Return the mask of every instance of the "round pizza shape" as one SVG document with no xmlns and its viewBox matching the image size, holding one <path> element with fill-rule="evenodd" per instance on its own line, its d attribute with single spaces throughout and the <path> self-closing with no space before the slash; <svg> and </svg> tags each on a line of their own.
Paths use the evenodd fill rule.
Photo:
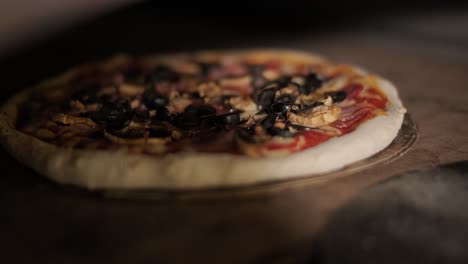
<svg viewBox="0 0 468 264">
<path fill-rule="evenodd" d="M 396 136 L 402 124 L 405 111 L 395 87 L 388 81 L 355 66 L 333 63 L 310 53 L 282 50 L 249 50 L 245 51 L 211 51 L 134 57 L 119 55 L 105 61 L 79 66 L 63 74 L 17 94 L 3 105 L 0 120 L 0 141 L 18 160 L 51 179 L 60 183 L 76 185 L 91 189 L 184 189 L 238 186 L 327 173 L 371 156 L 388 146 Z"/>
</svg>

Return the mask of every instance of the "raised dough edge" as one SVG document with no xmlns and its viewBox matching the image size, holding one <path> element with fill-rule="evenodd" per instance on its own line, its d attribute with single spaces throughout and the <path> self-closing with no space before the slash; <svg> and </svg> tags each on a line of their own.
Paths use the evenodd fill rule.
<svg viewBox="0 0 468 264">
<path fill-rule="evenodd" d="M 29 166 L 39 173 L 59 183 L 76 185 L 90 189 L 193 189 L 236 186 L 252 184 L 319 174 L 330 172 L 371 156 L 388 146 L 396 136 L 402 124 L 405 111 L 400 100 L 396 88 L 388 81 L 378 77 L 380 87 L 389 99 L 388 114 L 371 119 L 360 126 L 353 132 L 340 137 L 334 138 L 311 149 L 282 158 L 264 158 L 260 159 L 223 154 L 188 153 L 169 155 L 162 158 L 131 155 L 121 152 L 81 150 L 61 148 L 17 131 L 12 121 L 16 115 L 16 106 L 28 94 L 20 92 L 3 106 L 0 118 L 0 140 L 7 150 L 21 162 Z M 266 52 L 276 52 L 289 53 L 316 61 L 322 58 L 309 53 L 283 50 L 267 50 Z M 62 79 L 72 74 L 70 71 Z"/>
</svg>

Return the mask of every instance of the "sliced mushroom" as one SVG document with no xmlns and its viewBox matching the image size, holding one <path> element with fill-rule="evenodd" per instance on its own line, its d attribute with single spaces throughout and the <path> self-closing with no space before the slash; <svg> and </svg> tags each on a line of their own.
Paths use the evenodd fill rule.
<svg viewBox="0 0 468 264">
<path fill-rule="evenodd" d="M 92 135 L 100 130 L 100 128 L 94 125 L 94 126 L 84 122 L 75 122 L 77 123 L 73 123 L 68 127 L 64 127 L 67 129 L 65 130 L 74 134 L 74 135 L 81 136 L 88 136 Z"/>
<path fill-rule="evenodd" d="M 278 70 L 270 69 L 266 69 L 268 70 L 264 70 L 262 76 L 266 79 L 272 81 L 270 80 L 274 80 L 280 77 L 280 72 Z"/>
<path fill-rule="evenodd" d="M 304 76 L 303 76 L 297 75 L 299 76 L 293 76 L 291 80 L 293 82 L 298 84 L 302 86 L 303 85 L 305 84 L 305 80 L 306 81 Z"/>
<path fill-rule="evenodd" d="M 96 111 L 100 107 L 100 103 L 92 103 L 86 104 L 82 102 L 79 100 L 71 100 L 69 104 L 70 108 L 70 112 L 75 113 L 91 112 Z"/>
<path fill-rule="evenodd" d="M 130 105 L 131 109 L 135 109 L 140 107 L 141 105 L 141 101 L 138 99 L 132 99 L 134 100 L 130 101 Z"/>
<path fill-rule="evenodd" d="M 86 124 L 91 127 L 97 127 L 98 125 L 89 118 L 72 116 L 67 114 L 59 113 L 55 113 L 51 114 L 51 119 L 55 122 L 66 125 L 72 125 L 78 123 L 82 123 Z"/>
<path fill-rule="evenodd" d="M 77 111 L 81 112 L 86 110 L 86 107 L 81 101 L 77 100 L 71 100 L 69 104 L 72 111 L 74 110 Z"/>
<path fill-rule="evenodd" d="M 190 98 L 183 96 L 179 96 L 170 101 L 170 102 L 167 108 L 171 113 L 180 112 L 181 112 L 188 106 L 192 104 L 192 100 Z"/>
<path fill-rule="evenodd" d="M 310 94 L 302 94 L 298 97 L 297 98 L 295 102 L 298 104 L 306 105 L 310 105 L 314 103 L 318 102 L 322 103 L 326 105 L 331 105 L 333 102 L 332 98 L 330 96 L 321 94 L 312 93 Z"/>
<path fill-rule="evenodd" d="M 277 101 L 281 99 L 282 98 L 287 98 L 291 101 L 294 101 L 295 98 L 300 95 L 300 91 L 299 86 L 293 83 L 289 83 L 289 84 L 276 90 L 274 99 Z"/>
<path fill-rule="evenodd" d="M 322 94 L 329 92 L 333 92 L 337 91 L 341 89 L 347 84 L 349 80 L 349 76 L 342 76 L 340 77 L 334 78 L 323 83 L 323 84 L 320 88 L 316 90 L 317 93 Z"/>
<path fill-rule="evenodd" d="M 202 97 L 216 97 L 221 95 L 222 91 L 221 87 L 215 83 L 213 82 L 204 82 L 206 83 L 201 83 L 201 84 L 197 86 L 197 90 L 198 94 Z"/>
<path fill-rule="evenodd" d="M 250 85 L 250 84 L 252 80 L 251 76 L 247 75 L 243 76 L 235 77 L 226 77 L 220 80 L 220 86 L 225 87 L 238 87 Z"/>
<path fill-rule="evenodd" d="M 302 92 L 306 94 L 310 94 L 310 93 L 314 92 L 321 87 L 326 80 L 326 77 L 322 75 L 315 73 L 308 73 L 304 78 L 304 83 L 301 87 Z"/>
<path fill-rule="evenodd" d="M 143 86 L 139 85 L 124 83 L 122 84 L 120 84 L 118 88 L 120 94 L 124 96 L 130 97 L 131 96 L 135 96 L 143 94 L 145 90 Z"/>
<path fill-rule="evenodd" d="M 339 118 L 341 112 L 341 108 L 334 105 L 321 105 L 316 107 L 304 110 L 299 112 L 295 112 L 291 111 L 287 113 L 287 117 L 289 122 L 295 125 L 310 127 L 319 127 L 330 124 L 335 121 Z"/>
<path fill-rule="evenodd" d="M 236 110 L 242 111 L 241 116 L 240 115 L 241 120 L 244 120 L 255 114 L 258 111 L 257 106 L 251 98 L 246 96 L 236 96 L 238 97 L 233 97 L 229 99 L 229 104 Z"/>
</svg>

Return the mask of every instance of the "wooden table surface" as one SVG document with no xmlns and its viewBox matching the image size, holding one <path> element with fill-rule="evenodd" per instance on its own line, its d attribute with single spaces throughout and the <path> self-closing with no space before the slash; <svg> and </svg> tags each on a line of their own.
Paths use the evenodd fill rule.
<svg viewBox="0 0 468 264">
<path fill-rule="evenodd" d="M 468 159 L 468 60 L 456 54 L 449 54 L 408 42 L 390 41 L 372 36 L 364 38 L 343 34 L 335 34 L 316 37 L 298 36 L 273 42 L 276 47 L 298 48 L 316 52 L 341 62 L 350 62 L 365 67 L 390 79 L 397 85 L 404 103 L 418 127 L 419 137 L 412 149 L 398 160 L 349 176 L 320 184 L 292 188 L 271 193 L 267 192 L 246 198 L 230 199 L 139 201 L 112 199 L 105 199 L 96 194 L 74 189 L 64 189 L 49 183 L 15 161 L 1 150 L 0 204 L 2 210 L 0 218 L 0 244 L 2 259 L 8 259 L 7 263 L 25 262 L 46 263 L 132 263 L 140 262 L 169 263 L 295 263 L 305 259 L 316 245 L 317 236 L 333 218 L 338 209 L 343 207 L 368 188 L 402 172 Z M 33 73 L 38 79 L 43 73 L 39 70 Z M 20 68 L 20 63 L 12 65 L 17 72 Z M 255 42 L 260 47 L 265 42 Z"/>
</svg>

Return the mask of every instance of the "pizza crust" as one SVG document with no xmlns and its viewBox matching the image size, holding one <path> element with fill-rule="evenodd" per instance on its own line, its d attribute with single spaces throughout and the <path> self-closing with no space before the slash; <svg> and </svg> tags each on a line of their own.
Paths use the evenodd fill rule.
<svg viewBox="0 0 468 264">
<path fill-rule="evenodd" d="M 77 68 L 55 79 L 47 81 L 35 88 L 17 94 L 4 105 L 0 117 L 0 142 L 19 161 L 52 180 L 64 184 L 70 184 L 92 189 L 192 189 L 237 186 L 268 182 L 325 173 L 340 169 L 354 162 L 370 157 L 388 146 L 396 136 L 402 124 L 405 110 L 398 96 L 397 89 L 387 80 L 376 77 L 381 89 L 388 98 L 387 115 L 378 116 L 362 124 L 351 133 L 332 139 L 312 148 L 281 158 L 255 158 L 225 154 L 191 153 L 178 153 L 160 157 L 130 155 L 123 151 L 84 150 L 59 147 L 45 142 L 16 130 L 14 123 L 16 119 L 17 106 L 25 99 L 32 90 L 42 90 L 68 80 L 81 71 L 104 65 L 111 67 L 127 61 L 127 57 L 119 56 L 106 62 Z M 256 54 L 260 56 L 278 55 L 295 60 L 323 62 L 321 57 L 307 53 L 278 50 L 263 50 L 229 53 L 230 54 Z"/>
</svg>

